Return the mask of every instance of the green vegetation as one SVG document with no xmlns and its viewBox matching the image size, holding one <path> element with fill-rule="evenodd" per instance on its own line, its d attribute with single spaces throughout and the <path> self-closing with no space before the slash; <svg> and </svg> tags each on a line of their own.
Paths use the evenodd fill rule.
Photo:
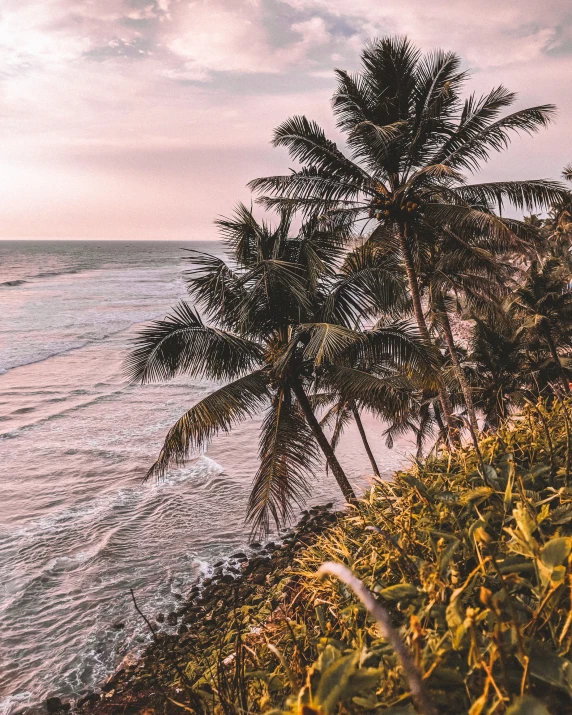
<svg viewBox="0 0 572 715">
<path fill-rule="evenodd" d="M 118 673 L 106 688 L 99 712 L 137 712 L 143 705 L 156 711 L 239 714 L 291 712 L 295 715 L 328 715 L 339 712 L 356 713 L 475 715 L 480 713 L 556 715 L 570 711 L 572 700 L 572 433 L 572 401 L 567 397 L 548 408 L 542 400 L 527 406 L 521 415 L 478 442 L 485 473 L 474 447 L 441 452 L 397 474 L 392 482 L 378 482 L 364 498 L 338 516 L 315 508 L 282 545 L 244 563 L 241 576 L 210 579 L 184 607 L 178 636 L 161 633 L 143 661 Z M 382 607 L 393 633 L 378 625 L 344 581 L 317 573 L 326 561 L 347 566 Z M 407 678 L 392 639 L 398 638 L 412 671 L 419 673 L 425 697 L 413 705 L 411 671 Z"/>
</svg>

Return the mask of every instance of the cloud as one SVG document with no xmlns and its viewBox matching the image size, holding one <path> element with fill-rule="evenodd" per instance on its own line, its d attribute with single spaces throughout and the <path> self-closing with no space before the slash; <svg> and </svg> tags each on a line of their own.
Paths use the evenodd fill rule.
<svg viewBox="0 0 572 715">
<path fill-rule="evenodd" d="M 560 122 L 536 138 L 516 141 L 509 154 L 490 163 L 489 175 L 555 176 L 572 157 L 572 13 L 568 0 L 458 0 L 454 2 L 417 0 L 265 0 L 3 0 L 0 11 L 0 165 L 14 176 L 3 222 L 5 235 L 28 235 L 30 216 L 38 216 L 37 229 L 68 235 L 115 236 L 123 230 L 154 238 L 161 229 L 171 237 L 184 236 L 200 225 L 202 232 L 217 213 L 225 213 L 237 198 L 249 199 L 243 184 L 253 176 L 286 169 L 290 164 L 284 152 L 268 146 L 273 127 L 292 113 L 304 113 L 316 119 L 335 137 L 329 99 L 335 84 L 332 68 L 358 69 L 360 49 L 369 37 L 405 33 L 425 51 L 439 46 L 460 52 L 464 66 L 473 70 L 470 88 L 480 93 L 502 82 L 519 92 L 521 105 L 555 101 L 560 107 Z"/>
</svg>

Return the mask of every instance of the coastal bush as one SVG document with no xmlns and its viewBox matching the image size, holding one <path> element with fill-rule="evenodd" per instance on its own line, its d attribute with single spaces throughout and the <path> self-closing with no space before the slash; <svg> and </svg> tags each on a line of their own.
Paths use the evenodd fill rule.
<svg viewBox="0 0 572 715">
<path fill-rule="evenodd" d="M 572 400 L 528 403 L 522 413 L 479 441 L 479 454 L 472 446 L 434 454 L 397 473 L 391 482 L 376 481 L 365 497 L 336 516 L 329 514 L 316 534 L 307 528 L 322 512 L 304 517 L 304 525 L 267 559 L 257 558 L 233 584 L 224 585 L 234 597 L 214 602 L 220 595 L 206 597 L 179 636 L 164 636 L 163 646 L 147 657 L 145 687 L 153 689 L 171 708 L 231 715 L 245 712 L 302 715 L 329 715 L 336 712 L 406 714 L 421 712 L 448 715 L 497 713 L 551 715 L 572 712 Z M 325 561 L 347 566 L 384 609 L 422 680 L 431 708 L 424 711 L 412 698 L 411 683 L 387 636 L 346 583 L 319 572 Z M 241 587 L 255 583 L 245 598 Z"/>
<path fill-rule="evenodd" d="M 298 558 L 295 570 L 300 589 L 292 611 L 312 630 L 345 653 L 349 648 L 360 654 L 362 664 L 379 670 L 379 682 L 374 694 L 352 696 L 345 707 L 369 710 L 387 708 L 396 713 L 408 701 L 408 688 L 392 651 L 367 613 L 342 582 L 317 579 L 315 574 L 324 560 L 345 563 L 388 610 L 411 652 L 440 713 L 503 713 L 519 695 L 533 694 L 554 714 L 572 711 L 572 663 L 569 658 L 572 641 L 572 516 L 570 402 L 558 401 L 549 408 L 545 403 L 530 404 L 519 418 L 479 442 L 485 470 L 471 447 L 451 454 L 445 451 L 396 474 L 392 483 L 377 483 L 355 509 L 351 509 Z"/>
</svg>

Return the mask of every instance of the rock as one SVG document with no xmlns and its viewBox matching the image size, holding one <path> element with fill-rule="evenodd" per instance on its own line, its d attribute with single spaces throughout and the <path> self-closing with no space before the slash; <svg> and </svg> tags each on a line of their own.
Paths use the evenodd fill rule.
<svg viewBox="0 0 572 715">
<path fill-rule="evenodd" d="M 135 652 L 128 652 L 124 657 L 121 662 L 119 666 L 120 669 L 125 668 L 132 668 L 139 664 L 139 660 Z"/>
<path fill-rule="evenodd" d="M 167 617 L 166 621 L 168 625 L 173 626 L 177 624 L 178 617 L 176 612 L 170 612 Z"/>
<path fill-rule="evenodd" d="M 256 542 L 253 542 L 249 544 L 250 548 L 255 549 L 253 550 L 258 550 L 262 548 L 262 546 L 260 543 Z"/>
<path fill-rule="evenodd" d="M 180 593 L 174 592 L 172 594 L 175 599 L 179 600 L 183 600 L 183 597 Z"/>
<path fill-rule="evenodd" d="M 213 567 L 216 568 L 218 568 L 224 566 L 224 561 L 217 561 L 219 562 L 215 563 Z"/>
<path fill-rule="evenodd" d="M 245 553 L 241 552 L 237 552 L 231 556 L 232 559 L 241 560 L 241 561 L 247 558 L 247 556 Z"/>
<path fill-rule="evenodd" d="M 165 621 L 165 617 L 163 613 L 159 612 L 160 613 L 157 613 L 155 618 L 158 623 L 162 623 Z"/>
<path fill-rule="evenodd" d="M 118 631 L 124 629 L 125 625 L 124 622 L 120 621 L 117 621 L 113 623 L 112 626 L 113 629 Z"/>
<path fill-rule="evenodd" d="M 61 711 L 63 707 L 63 704 L 60 698 L 56 697 L 51 697 L 46 700 L 46 709 L 49 714 L 56 713 Z"/>
<path fill-rule="evenodd" d="M 89 692 L 77 701 L 76 705 L 79 709 L 85 705 L 94 705 L 100 701 L 101 697 L 99 693 Z"/>
</svg>

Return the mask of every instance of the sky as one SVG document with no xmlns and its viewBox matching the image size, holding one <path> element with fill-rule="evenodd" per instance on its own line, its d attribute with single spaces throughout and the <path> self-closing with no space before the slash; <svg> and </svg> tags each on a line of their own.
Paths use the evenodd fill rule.
<svg viewBox="0 0 572 715">
<path fill-rule="evenodd" d="M 303 114 L 318 121 L 338 141 L 329 104 L 335 84 L 333 68 L 357 70 L 360 51 L 367 39 L 388 35 L 408 35 L 424 52 L 439 47 L 458 52 L 472 74 L 468 89 L 480 94 L 501 83 L 518 93 L 518 107 L 555 102 L 559 111 L 556 122 L 534 138 L 516 139 L 508 152 L 497 157 L 486 167 L 483 178 L 558 178 L 563 166 L 572 161 L 572 3 L 568 0 L 246 0 L 0 0 L 0 238 L 157 239 L 216 239 L 215 217 L 229 214 L 237 201 L 252 201 L 245 183 L 255 177 L 287 172 L 292 164 L 284 150 L 271 148 L 272 129 L 292 114 Z"/>
</svg>

